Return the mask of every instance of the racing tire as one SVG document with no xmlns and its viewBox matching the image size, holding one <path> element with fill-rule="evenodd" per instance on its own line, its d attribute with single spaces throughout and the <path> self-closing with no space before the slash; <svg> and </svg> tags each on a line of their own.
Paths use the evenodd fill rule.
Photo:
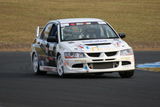
<svg viewBox="0 0 160 107">
<path fill-rule="evenodd" d="M 57 58 L 57 72 L 58 76 L 63 78 L 64 76 L 64 69 L 63 60 L 61 56 L 59 55 Z"/>
<path fill-rule="evenodd" d="M 123 78 L 131 78 L 134 74 L 134 70 L 130 70 L 132 71 L 123 71 L 119 72 L 120 77 Z"/>
<path fill-rule="evenodd" d="M 44 71 L 41 71 L 39 67 L 39 62 L 37 54 L 34 54 L 32 58 L 32 64 L 33 70 L 36 75 L 44 75 L 48 72 Z"/>
</svg>

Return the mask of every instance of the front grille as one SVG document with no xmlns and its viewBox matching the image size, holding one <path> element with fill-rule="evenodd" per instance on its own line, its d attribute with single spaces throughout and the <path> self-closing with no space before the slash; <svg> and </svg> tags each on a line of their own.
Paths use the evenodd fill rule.
<svg viewBox="0 0 160 107">
<path fill-rule="evenodd" d="M 113 51 L 115 52 L 105 52 L 106 56 L 115 56 L 117 53 L 117 51 Z"/>
<path fill-rule="evenodd" d="M 95 63 L 88 63 L 89 68 L 92 69 L 104 69 L 115 68 L 119 66 L 119 62 L 117 61 L 115 62 L 109 62 Z"/>
<path fill-rule="evenodd" d="M 100 55 L 100 53 L 87 53 L 88 56 L 93 57 L 99 57 Z"/>
</svg>

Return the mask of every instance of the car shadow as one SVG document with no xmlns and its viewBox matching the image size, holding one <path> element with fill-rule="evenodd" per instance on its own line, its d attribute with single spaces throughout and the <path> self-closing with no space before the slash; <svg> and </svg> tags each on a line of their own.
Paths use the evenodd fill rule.
<svg viewBox="0 0 160 107">
<path fill-rule="evenodd" d="M 102 75 L 88 74 L 69 74 L 65 75 L 62 77 L 60 77 L 56 74 L 52 73 L 48 73 L 45 75 L 36 75 L 35 73 L 31 72 L 15 72 L 17 73 L 13 72 L 15 73 L 11 72 L 13 73 L 7 72 L 1 72 L 0 74 L 0 78 L 9 78 L 7 79 L 18 78 L 16 79 L 21 78 L 25 78 L 23 79 L 27 78 L 32 79 L 37 79 L 35 78 L 40 79 L 133 79 L 136 77 L 134 76 L 131 78 L 122 78 L 117 74 L 119 73 L 106 73 Z"/>
<path fill-rule="evenodd" d="M 49 78 L 54 78 L 67 79 L 120 79 L 120 76 L 113 74 L 112 75 L 110 74 L 97 75 L 93 74 L 69 74 L 65 75 L 62 77 L 60 77 L 56 74 L 47 74 L 46 77 Z"/>
</svg>

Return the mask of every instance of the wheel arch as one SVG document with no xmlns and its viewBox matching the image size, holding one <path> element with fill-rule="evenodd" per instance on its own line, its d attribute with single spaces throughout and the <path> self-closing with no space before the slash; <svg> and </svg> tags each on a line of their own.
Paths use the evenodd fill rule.
<svg viewBox="0 0 160 107">
<path fill-rule="evenodd" d="M 35 53 L 34 51 L 31 56 L 31 60 L 33 60 L 33 57 Z"/>
<path fill-rule="evenodd" d="M 58 56 L 62 55 L 58 52 L 56 56 L 56 60 L 58 57 Z"/>
<path fill-rule="evenodd" d="M 36 53 L 38 57 L 38 55 L 36 51 L 33 51 L 31 55 L 31 60 L 33 60 L 33 57 Z"/>
</svg>

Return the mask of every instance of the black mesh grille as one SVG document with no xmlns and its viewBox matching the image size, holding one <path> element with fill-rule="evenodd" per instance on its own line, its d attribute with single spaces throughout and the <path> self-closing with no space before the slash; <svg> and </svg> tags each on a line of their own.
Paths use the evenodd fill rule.
<svg viewBox="0 0 160 107">
<path fill-rule="evenodd" d="M 104 53 L 108 56 L 114 56 L 118 53 L 115 51 L 113 52 L 106 52 Z"/>
<path fill-rule="evenodd" d="M 117 61 L 115 62 L 110 62 L 96 63 L 88 63 L 89 68 L 92 69 L 104 69 L 115 68 L 119 66 L 119 62 Z"/>
<path fill-rule="evenodd" d="M 100 55 L 100 53 L 87 53 L 88 56 L 93 57 L 99 57 Z"/>
</svg>

